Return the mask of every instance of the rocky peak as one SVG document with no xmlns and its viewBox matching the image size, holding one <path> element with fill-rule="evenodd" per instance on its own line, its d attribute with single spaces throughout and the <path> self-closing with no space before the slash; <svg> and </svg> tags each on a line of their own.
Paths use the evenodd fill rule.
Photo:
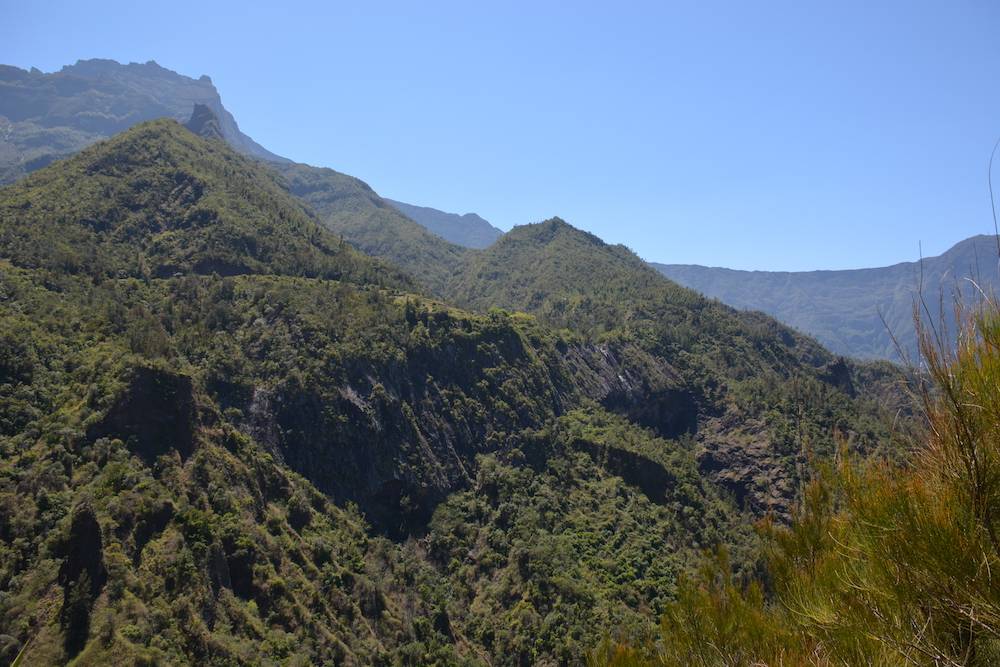
<svg viewBox="0 0 1000 667">
<path fill-rule="evenodd" d="M 220 121 L 211 108 L 204 104 L 195 103 L 191 117 L 185 125 L 190 131 L 204 138 L 209 139 L 225 140 Z"/>
</svg>

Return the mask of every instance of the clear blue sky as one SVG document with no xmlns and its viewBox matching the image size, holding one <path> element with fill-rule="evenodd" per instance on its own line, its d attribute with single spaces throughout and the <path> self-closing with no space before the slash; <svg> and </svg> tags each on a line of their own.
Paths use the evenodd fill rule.
<svg viewBox="0 0 1000 667">
<path fill-rule="evenodd" d="M 557 215 L 610 241 L 624 243 L 649 260 L 767 269 L 850 268 L 914 259 L 921 240 L 925 255 L 936 254 L 968 235 L 993 231 L 986 186 L 986 161 L 1000 129 L 1000 7 L 993 0 L 911 1 L 578 3 L 412 3 L 31 2 L 0 0 L 0 62 L 50 71 L 81 58 L 102 57 L 143 62 L 151 59 L 191 77 L 209 73 L 245 132 L 280 155 L 360 176 L 385 196 L 457 212 L 476 211 L 503 229 Z"/>
</svg>

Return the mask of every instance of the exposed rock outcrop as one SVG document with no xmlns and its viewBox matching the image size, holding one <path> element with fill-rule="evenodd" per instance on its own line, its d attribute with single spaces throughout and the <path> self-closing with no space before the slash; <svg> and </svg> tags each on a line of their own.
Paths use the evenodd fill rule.
<svg viewBox="0 0 1000 667">
<path fill-rule="evenodd" d="M 574 447 L 586 452 L 599 465 L 608 472 L 621 477 L 625 482 L 638 488 L 653 502 L 659 504 L 665 503 L 668 496 L 668 492 L 677 482 L 676 478 L 662 465 L 646 456 L 621 448 L 604 446 L 583 440 L 574 441 Z"/>
<path fill-rule="evenodd" d="M 184 459 L 193 452 L 196 421 L 196 409 L 191 378 L 154 367 L 139 366 L 131 370 L 126 381 L 126 386 L 104 418 L 89 430 L 88 439 L 95 439 L 101 437 L 118 438 L 126 442 L 131 450 L 150 464 L 159 456 L 175 449 Z"/>
<path fill-rule="evenodd" d="M 568 349 L 564 357 L 587 396 L 599 402 L 603 407 L 655 432 L 662 437 L 671 438 L 697 431 L 699 412 L 696 396 L 683 382 L 678 373 L 666 362 L 631 344 L 621 345 L 583 345 Z"/>
<path fill-rule="evenodd" d="M 219 93 L 209 77 L 191 78 L 162 67 L 154 61 L 124 64 L 105 59 L 80 60 L 56 72 L 44 73 L 34 68 L 29 71 L 9 66 L 0 66 L 0 116 L 6 120 L 0 122 L 0 184 L 11 182 L 54 161 L 76 153 L 92 143 L 109 137 L 142 122 L 165 117 L 183 122 L 190 116 L 192 104 L 204 105 L 216 116 L 220 135 L 240 153 L 273 162 L 288 162 L 284 158 L 268 151 L 242 132 L 232 114 L 224 107 Z"/>
<path fill-rule="evenodd" d="M 103 560 L 101 529 L 93 509 L 89 504 L 81 504 L 74 509 L 68 536 L 64 546 L 66 555 L 60 568 L 58 580 L 63 589 L 63 603 L 60 615 L 60 621 L 64 635 L 64 647 L 68 657 L 74 657 L 85 646 L 89 631 L 92 605 L 106 578 Z"/>
<path fill-rule="evenodd" d="M 758 516 L 771 513 L 780 521 L 790 520 L 790 511 L 796 495 L 798 477 L 797 472 L 798 456 L 776 451 L 769 428 L 762 422 L 729 414 L 706 420 L 698 437 L 697 455 L 700 469 L 712 481 L 731 493 L 738 506 Z"/>
<path fill-rule="evenodd" d="M 204 138 L 224 141 L 225 139 L 219 120 L 213 111 L 207 105 L 195 103 L 191 117 L 185 125 L 192 132 Z"/>
</svg>

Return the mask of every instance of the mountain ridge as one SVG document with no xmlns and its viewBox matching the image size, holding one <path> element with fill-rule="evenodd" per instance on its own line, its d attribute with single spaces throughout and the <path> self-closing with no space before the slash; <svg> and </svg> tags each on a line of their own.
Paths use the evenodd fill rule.
<svg viewBox="0 0 1000 667">
<path fill-rule="evenodd" d="M 222 103 L 221 96 L 207 74 L 195 79 L 165 68 L 154 62 L 121 64 L 114 60 L 97 58 L 77 62 L 50 73 L 0 64 L 0 185 L 15 181 L 27 174 L 54 161 L 68 156 L 99 140 L 107 138 L 140 122 L 166 117 L 182 122 L 188 121 L 194 107 L 200 105 L 208 108 L 217 119 L 219 132 L 239 152 L 262 160 L 277 168 L 297 163 L 269 151 L 241 131 L 235 119 Z M 479 218 L 467 220 L 456 226 L 446 213 L 427 208 L 432 218 L 417 223 L 434 234 L 433 226 L 446 241 L 461 246 L 482 243 L 493 228 Z M 378 225 L 409 226 L 396 218 L 406 216 L 395 206 L 391 212 L 377 211 L 373 213 Z M 361 247 L 380 248 L 392 242 L 383 236 L 379 239 L 363 239 L 356 241 Z M 412 229 L 407 236 L 431 255 L 428 240 Z M 324 167 L 300 165 L 297 171 L 317 170 L 311 179 L 316 180 Z M 323 207 L 325 213 L 333 218 L 334 208 L 327 197 Z M 442 217 L 450 221 L 443 228 L 435 221 Z M 333 188 L 331 179 L 326 177 L 327 189 Z M 393 255 L 401 259 L 402 253 L 397 250 Z M 376 202 L 376 208 L 384 208 L 384 204 Z"/>
<path fill-rule="evenodd" d="M 223 142 L 200 137 L 171 119 L 145 122 L 0 190 L 0 407 L 0 659 L 31 664 L 260 664 L 261 660 L 310 664 L 521 664 L 577 660 L 600 639 L 601 618 L 614 618 L 640 633 L 650 628 L 643 609 L 658 607 L 701 544 L 727 543 L 743 564 L 751 559 L 753 537 L 726 493 L 702 477 L 684 442 L 657 437 L 627 417 L 648 387 L 663 393 L 663 414 L 651 415 L 665 431 L 684 432 L 684 403 L 670 399 L 683 389 L 669 367 L 625 341 L 595 344 L 549 330 L 527 315 L 471 313 L 428 298 L 396 270 L 362 255 L 321 227 L 317 215 L 289 195 L 279 177 Z M 615 584 L 621 569 L 641 573 L 625 586 Z M 239 271 L 200 262 L 207 253 Z"/>
<path fill-rule="evenodd" d="M 376 282 L 409 284 L 398 272 L 346 247 L 322 228 L 313 213 L 285 192 L 270 171 L 232 151 L 226 143 L 203 139 L 172 119 L 142 122 L 109 140 L 100 141 L 51 168 L 45 168 L 6 188 L 0 212 L 7 228 L 0 247 L 28 268 L 58 268 L 108 276 L 165 277 L 180 272 L 238 274 L 280 272 L 306 276 L 345 277 L 356 273 Z M 68 188 L 76 193 L 72 201 L 60 197 Z"/>
<path fill-rule="evenodd" d="M 442 239 L 406 216 L 382 198 L 363 180 L 329 169 L 299 163 L 271 164 L 281 176 L 288 191 L 314 210 L 325 227 L 368 255 L 376 257 L 402 269 L 422 283 L 431 294 L 440 296 L 447 280 L 466 253 L 470 250 Z"/>
<path fill-rule="evenodd" d="M 144 122 L 0 189 L 0 627 L 0 660 L 36 664 L 349 664 L 536 665 L 579 664 L 613 627 L 624 636 L 645 637 L 705 549 L 725 548 L 739 574 L 754 572 L 761 553 L 750 523 L 765 516 L 786 521 L 813 460 L 833 457 L 842 445 L 862 455 L 894 453 L 890 435 L 909 425 L 897 392 L 898 368 L 839 359 L 810 339 L 759 313 L 739 312 L 669 281 L 629 251 L 556 219 L 516 228 L 483 251 L 451 245 L 399 213 L 362 181 L 328 169 L 261 162 L 218 140 L 215 116 L 198 109 L 189 129 L 168 118 Z"/>
<path fill-rule="evenodd" d="M 180 122 L 187 121 L 195 103 L 207 105 L 218 118 L 223 135 L 239 152 L 270 161 L 286 160 L 268 151 L 241 132 L 231 113 L 223 106 L 219 93 L 208 76 L 192 79 L 161 66 L 155 62 L 122 64 L 106 59 L 82 60 L 51 73 L 0 65 L 0 121 L 3 139 L 0 143 L 0 183 L 10 182 L 39 167 L 76 152 L 96 141 L 120 132 L 137 123 L 162 117 L 169 117 Z"/>
<path fill-rule="evenodd" d="M 475 213 L 458 214 L 445 212 L 431 207 L 413 205 L 386 198 L 387 202 L 398 209 L 405 215 L 422 225 L 433 233 L 448 241 L 464 247 L 479 249 L 487 247 L 505 233 Z"/>
<path fill-rule="evenodd" d="M 971 305 L 977 298 L 977 289 L 967 279 L 975 280 L 988 293 L 1000 284 L 995 263 L 989 259 L 997 253 L 996 238 L 981 234 L 959 242 L 938 256 L 883 267 L 797 272 L 744 271 L 696 265 L 651 264 L 668 278 L 738 308 L 761 310 L 806 333 L 814 335 L 834 352 L 864 358 L 900 359 L 894 336 L 907 357 L 916 359 L 916 338 L 913 326 L 913 304 L 923 280 L 923 296 L 931 305 L 931 317 L 939 318 L 937 303 L 942 295 L 950 304 L 956 295 Z M 954 333 L 953 317 L 946 305 L 943 322 Z"/>
<path fill-rule="evenodd" d="M 787 462 L 799 455 L 779 445 L 784 427 L 761 418 L 765 403 L 812 405 L 817 451 L 834 449 L 824 411 L 854 395 L 858 387 L 876 388 L 863 399 L 878 404 L 895 390 L 886 388 L 897 371 L 886 365 L 850 362 L 826 351 L 818 342 L 761 313 L 740 312 L 667 279 L 623 245 L 608 245 L 596 236 L 557 219 L 515 227 L 489 248 L 468 255 L 449 283 L 447 297 L 460 306 L 481 312 L 497 307 L 528 312 L 556 330 L 569 329 L 595 341 L 626 340 L 654 358 L 667 360 L 683 380 L 687 396 L 667 392 L 659 398 L 646 394 L 647 406 L 633 405 L 632 417 L 651 429 L 663 428 L 654 415 L 669 415 L 690 400 L 699 427 L 692 432 L 703 473 L 732 492 L 745 506 L 784 515 L 800 481 Z M 857 447 L 873 446 L 878 437 L 858 433 Z M 818 395 L 826 395 L 827 406 L 813 403 Z"/>
</svg>

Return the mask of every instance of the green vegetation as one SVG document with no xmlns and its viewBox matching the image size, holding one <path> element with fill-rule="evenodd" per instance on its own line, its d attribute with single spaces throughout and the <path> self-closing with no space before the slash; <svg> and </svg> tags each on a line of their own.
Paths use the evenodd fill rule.
<svg viewBox="0 0 1000 667">
<path fill-rule="evenodd" d="M 595 236 L 576 229 L 561 220 L 555 219 L 541 223 L 516 227 L 491 248 L 470 255 L 450 285 L 447 294 L 457 303 L 482 311 L 494 306 L 530 312 L 553 327 L 571 329 L 598 341 L 619 334 L 632 338 L 654 353 L 673 360 L 685 355 L 705 357 L 700 362 L 714 364 L 713 370 L 739 379 L 769 369 L 788 372 L 804 364 L 815 368 L 833 358 L 815 342 L 781 326 L 769 318 L 739 313 L 665 279 L 624 246 L 608 246 Z"/>
<path fill-rule="evenodd" d="M 94 143 L 128 129 L 137 123 L 162 118 L 184 121 L 190 116 L 194 104 L 206 104 L 218 116 L 222 133 L 233 148 L 240 153 L 271 161 L 283 161 L 240 132 L 235 119 L 222 105 L 219 94 L 207 76 L 193 79 L 164 68 L 154 62 L 121 64 L 112 60 L 92 59 L 79 61 L 56 72 L 44 73 L 36 69 L 24 70 L 8 65 L 0 65 L 0 184 L 10 183 L 57 160 L 74 154 Z"/>
<path fill-rule="evenodd" d="M 277 661 L 296 655 L 302 660 L 424 664 L 434 656 L 443 661 L 539 662 L 583 653 L 611 620 L 648 635 L 648 615 L 672 595 L 674 578 L 701 546 L 724 540 L 751 558 L 751 540 L 732 505 L 700 477 L 691 452 L 592 407 L 554 422 L 556 396 L 544 388 L 559 364 L 552 341 L 529 320 L 471 316 L 343 283 L 275 276 L 189 276 L 159 280 L 66 280 L 55 290 L 40 284 L 36 272 L 4 266 L 5 311 L 4 413 L 9 419 L 0 471 L 4 622 L 35 664 L 58 664 L 72 628 L 89 627 L 79 661 L 253 662 L 258 651 Z M 65 546 L 76 506 L 91 506 L 104 538 L 100 558 L 108 580 L 93 597 L 73 597 L 80 579 L 63 581 L 57 573 L 76 547 Z M 633 468 L 674 482 L 647 490 L 607 449 L 645 454 Z M 425 535 L 425 540 L 397 542 L 368 533 L 371 522 L 389 536 Z M 71 625 L 62 611 L 74 604 L 86 622 Z M 561 554 L 558 571 L 549 555 Z"/>
<path fill-rule="evenodd" d="M 537 264 L 549 241 L 527 238 L 506 272 L 476 284 L 498 292 L 469 313 L 421 295 L 407 277 L 339 242 L 262 167 L 168 120 L 140 126 L 0 191 L 0 661 L 24 664 L 161 664 L 552 665 L 578 662 L 612 628 L 636 646 L 650 640 L 702 550 L 726 547 L 739 578 L 759 568 L 759 539 L 747 526 L 766 510 L 788 511 L 807 457 L 832 452 L 836 428 L 861 452 L 889 442 L 885 416 L 895 416 L 890 377 L 881 366 L 850 366 L 763 317 L 743 316 L 634 268 L 634 257 L 560 223 L 540 227 L 565 240 L 564 277 L 531 308 L 539 317 L 490 308 L 519 306 L 517 280 L 535 281 L 531 295 L 549 278 Z"/>
<path fill-rule="evenodd" d="M 456 642 L 467 658 L 513 656 L 532 663 L 557 655 L 578 655 L 596 642 L 607 618 L 649 631 L 636 609 L 659 609 L 672 592 L 673 579 L 700 544 L 748 542 L 731 506 L 701 479 L 690 453 L 593 408 L 562 423 L 556 439 L 543 426 L 551 420 L 531 383 L 532 368 L 483 348 L 488 366 L 470 371 L 467 356 L 446 367 L 435 361 L 432 379 L 419 359 L 435 346 L 496 346 L 537 336 L 508 318 L 452 318 L 370 290 L 335 283 L 269 276 L 104 281 L 98 288 L 67 281 L 57 292 L 35 283 L 34 273 L 7 266 L 4 271 L 6 337 L 17 354 L 4 361 L 5 414 L 13 421 L 3 439 L 2 485 L 4 621 L 36 664 L 58 664 L 69 625 L 55 612 L 65 607 L 58 570 L 76 547 L 62 546 L 75 507 L 87 502 L 103 530 L 102 556 L 108 579 L 96 597 L 75 603 L 89 620 L 89 639 L 78 659 L 87 665 L 113 659 L 253 663 L 260 652 L 272 659 L 426 664 L 433 656 L 457 664 Z M 588 443 L 650 451 L 669 478 L 686 481 L 651 499 L 622 480 Z M 450 402 L 427 411 L 420 398 L 393 397 L 406 386 L 390 384 L 394 367 L 414 375 Z M 397 543 L 371 535 L 349 499 L 391 533 L 425 532 L 427 541 Z M 486 438 L 469 436 L 441 455 L 437 429 L 477 431 L 477 420 L 488 420 Z M 330 417 L 301 415 L 311 396 L 331 393 L 356 387 L 352 399 L 329 398 Z M 433 483 L 444 498 L 426 528 L 419 526 Z M 349 400 L 366 402 L 373 425 L 351 416 Z M 146 422 L 178 426 L 161 439 L 143 429 Z M 460 456 L 473 481 L 466 484 L 448 454 Z M 461 385 L 443 385 L 449 373 L 471 373 Z M 552 572 L 548 548 L 561 555 L 563 572 Z M 370 372 L 387 382 L 359 390 Z M 254 407 L 267 388 L 271 409 Z M 512 615 L 523 616 L 523 628 L 505 625 Z M 168 404 L 158 400 L 166 387 L 174 394 Z M 138 423 L 117 419 L 123 413 L 140 416 Z M 389 503 L 383 488 L 399 489 Z"/>
<path fill-rule="evenodd" d="M 434 294 L 440 294 L 448 278 L 460 262 L 467 250 L 437 237 L 419 224 L 408 218 L 372 190 L 368 185 L 356 178 L 329 169 L 294 163 L 270 165 L 284 177 L 288 190 L 316 211 L 325 227 L 367 254 L 384 260 L 405 270 Z"/>
<path fill-rule="evenodd" d="M 703 546 L 727 542 L 739 550 L 742 564 L 752 562 L 754 537 L 701 475 L 690 450 L 652 437 L 619 417 L 577 410 L 529 437 L 517 452 L 482 460 L 474 487 L 452 496 L 434 515 L 429 536 L 429 554 L 450 580 L 450 597 L 462 611 L 465 636 L 504 657 L 504 664 L 573 663 L 598 641 L 609 626 L 637 637 L 650 634 L 649 615 L 657 613 L 673 598 L 678 573 L 685 571 Z M 614 453 L 622 446 L 646 448 L 653 458 L 638 458 L 631 470 L 614 461 Z M 623 486 L 621 475 L 630 478 L 634 474 L 668 478 L 672 483 L 646 486 L 633 477 L 631 486 Z"/>
<path fill-rule="evenodd" d="M 143 124 L 110 141 L 90 148 L 51 169 L 43 170 L 4 190 L 0 211 L 4 223 L 0 252 L 18 266 L 67 274 L 85 273 L 95 280 L 128 276 L 145 279 L 190 272 L 208 274 L 276 273 L 343 279 L 355 282 L 406 285 L 402 275 L 350 249 L 318 225 L 313 215 L 278 186 L 270 172 L 252 160 L 238 155 L 221 142 L 201 140 L 174 121 L 162 120 Z"/>
<path fill-rule="evenodd" d="M 903 468 L 885 462 L 845 459 L 836 469 L 828 468 L 812 479 L 791 527 L 764 526 L 769 555 L 766 579 L 745 584 L 732 576 L 724 555 L 708 564 L 700 576 L 685 581 L 663 616 L 661 635 L 653 642 L 635 647 L 606 644 L 592 656 L 596 665 L 742 665 L 765 664 L 993 665 L 1000 659 L 1000 589 L 993 575 L 1000 563 L 997 509 L 1000 505 L 1000 448 L 997 430 L 1000 423 L 1000 309 L 991 302 L 964 328 L 956 354 L 928 334 L 921 339 L 929 384 L 921 392 L 928 428 L 911 464 Z"/>
<path fill-rule="evenodd" d="M 596 237 L 555 219 L 514 229 L 488 249 L 469 256 L 446 290 L 451 301 L 479 311 L 495 305 L 532 313 L 549 326 L 578 332 L 596 343 L 630 342 L 677 374 L 685 393 L 693 398 L 701 463 L 709 474 L 757 512 L 772 511 L 785 515 L 797 492 L 809 456 L 829 457 L 835 453 L 837 433 L 845 434 L 856 451 L 894 450 L 882 419 L 887 411 L 907 410 L 899 392 L 891 386 L 901 378 L 897 370 L 885 363 L 859 364 L 832 356 L 814 341 L 758 313 L 740 312 L 666 280 L 625 247 L 606 245 Z M 632 418 L 670 435 L 673 424 L 633 409 Z M 654 405 L 656 393 L 645 392 L 636 408 Z"/>
<path fill-rule="evenodd" d="M 595 354 L 572 337 L 559 337 L 526 317 L 470 315 L 404 292 L 406 280 L 336 243 L 288 200 L 266 175 L 219 143 L 202 140 L 170 121 L 145 124 L 0 192 L 3 228 L 0 322 L 0 399 L 3 405 L 0 469 L 0 601 L 6 660 L 20 653 L 26 664 L 184 663 L 335 662 L 386 664 L 543 662 L 579 654 L 598 641 L 602 614 L 648 633 L 644 604 L 660 608 L 685 557 L 653 562 L 656 545 L 682 551 L 699 540 L 744 544 L 750 540 L 729 501 L 700 480 L 691 453 L 601 411 L 590 397 L 606 368 L 568 363 Z M 622 463 L 572 446 L 577 440 L 614 448 L 611 425 L 638 451 L 650 451 L 663 475 L 689 482 L 652 499 L 616 474 Z M 591 557 L 575 565 L 581 585 L 557 575 L 546 589 L 524 576 L 526 543 L 548 544 L 575 564 L 574 549 L 589 534 Z M 205 234 L 254 229 L 264 237 L 256 246 L 205 243 Z M 222 251 L 239 275 L 204 272 L 199 258 Z M 576 441 L 551 434 L 559 415 L 576 406 Z M 172 198 L 178 181 L 199 183 L 199 197 Z M 198 210 L 209 210 L 213 225 L 175 225 Z M 506 478 L 517 495 L 490 495 L 491 484 Z M 627 573 L 647 570 L 649 581 L 633 591 Z M 500 622 L 515 615 L 532 624 L 514 632 Z M 555 521 L 543 497 L 571 510 Z M 262 241 L 284 239 L 272 252 Z M 560 602 L 544 598 L 565 588 Z M 600 535 L 622 536 L 602 545 Z"/>
</svg>

